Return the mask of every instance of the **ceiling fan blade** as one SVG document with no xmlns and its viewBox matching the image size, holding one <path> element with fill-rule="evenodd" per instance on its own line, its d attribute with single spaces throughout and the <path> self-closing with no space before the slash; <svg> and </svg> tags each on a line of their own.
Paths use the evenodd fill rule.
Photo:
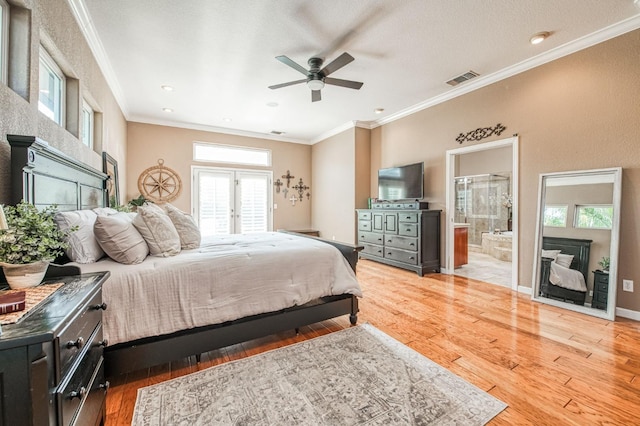
<svg viewBox="0 0 640 426">
<path fill-rule="evenodd" d="M 271 89 L 277 89 L 297 84 L 303 83 L 307 81 L 307 79 L 300 79 L 302 80 L 292 81 L 288 82 L 270 86 L 267 86 Z"/>
<path fill-rule="evenodd" d="M 359 90 L 362 87 L 363 83 L 349 80 L 337 79 L 328 77 L 324 79 L 324 83 L 343 87 Z"/>
<path fill-rule="evenodd" d="M 333 61 L 324 67 L 321 71 L 325 77 L 332 73 L 343 67 L 353 61 L 355 59 L 351 55 L 345 52 Z"/>
<path fill-rule="evenodd" d="M 321 91 L 319 90 L 312 90 L 312 102 L 316 102 L 321 100 Z"/>
<path fill-rule="evenodd" d="M 278 56 L 275 58 L 284 64 L 289 66 L 294 69 L 295 69 L 305 75 L 307 75 L 307 70 L 300 65 L 293 61 L 289 58 L 287 56 L 281 55 L 282 56 Z"/>
</svg>

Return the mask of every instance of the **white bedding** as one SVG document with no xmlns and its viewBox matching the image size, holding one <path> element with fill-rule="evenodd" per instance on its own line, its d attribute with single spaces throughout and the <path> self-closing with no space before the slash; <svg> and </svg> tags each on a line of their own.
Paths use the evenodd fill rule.
<svg viewBox="0 0 640 426">
<path fill-rule="evenodd" d="M 199 249 L 181 251 L 179 255 L 171 257 L 147 257 L 145 261 L 136 265 L 123 265 L 107 258 L 91 264 L 76 264 L 84 272 L 110 270 L 111 276 L 103 286 L 103 301 L 109 305 L 103 316 L 104 335 L 110 345 L 195 327 L 223 322 L 261 313 L 270 312 L 305 303 L 322 296 L 352 294 L 361 298 L 362 294 L 354 273 L 346 260 L 334 246 L 313 239 L 281 233 L 262 233 L 260 234 L 236 235 L 205 239 Z"/>
<path fill-rule="evenodd" d="M 579 271 L 561 266 L 554 261 L 550 262 L 550 266 L 549 282 L 555 285 L 565 288 L 582 292 L 586 292 L 587 288 L 583 274 Z"/>
</svg>

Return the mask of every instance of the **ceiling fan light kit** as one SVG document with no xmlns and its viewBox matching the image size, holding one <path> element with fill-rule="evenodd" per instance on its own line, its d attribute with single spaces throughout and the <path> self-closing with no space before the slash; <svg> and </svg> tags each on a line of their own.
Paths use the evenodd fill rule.
<svg viewBox="0 0 640 426">
<path fill-rule="evenodd" d="M 308 88 L 312 91 L 312 102 L 321 101 L 321 94 L 320 90 L 327 84 L 359 90 L 364 83 L 348 80 L 329 78 L 328 76 L 354 60 L 352 56 L 345 52 L 322 69 L 323 58 L 313 57 L 308 60 L 309 70 L 307 70 L 286 56 L 282 55 L 275 58 L 308 77 L 305 79 L 292 81 L 275 85 L 269 86 L 270 89 L 276 89 L 302 83 L 306 83 Z"/>
</svg>

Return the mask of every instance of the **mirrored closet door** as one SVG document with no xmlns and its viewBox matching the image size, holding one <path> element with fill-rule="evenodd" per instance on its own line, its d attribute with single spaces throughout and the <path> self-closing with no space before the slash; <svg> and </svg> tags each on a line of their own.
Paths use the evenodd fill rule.
<svg viewBox="0 0 640 426">
<path fill-rule="evenodd" d="M 621 188 L 621 168 L 602 169 L 542 174 L 540 178 L 538 210 L 532 298 L 537 301 L 596 316 L 613 320 L 615 315 Z"/>
</svg>

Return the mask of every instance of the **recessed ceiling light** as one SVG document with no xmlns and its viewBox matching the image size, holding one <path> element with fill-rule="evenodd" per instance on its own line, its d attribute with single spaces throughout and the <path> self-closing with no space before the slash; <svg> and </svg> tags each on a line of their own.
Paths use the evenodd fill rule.
<svg viewBox="0 0 640 426">
<path fill-rule="evenodd" d="M 226 117 L 222 119 L 224 120 L 223 121 L 228 123 L 229 122 L 233 121 L 232 120 L 231 118 Z"/>
<path fill-rule="evenodd" d="M 546 32 L 540 32 L 536 34 L 533 35 L 530 39 L 530 43 L 534 45 L 538 44 L 542 42 L 547 38 L 549 37 L 550 33 L 545 31 Z"/>
<path fill-rule="evenodd" d="M 163 108 L 162 110 L 165 112 L 169 113 L 173 112 L 173 109 L 171 108 Z"/>
<path fill-rule="evenodd" d="M 280 105 L 276 102 L 268 102 L 266 105 L 269 107 L 277 107 Z"/>
<path fill-rule="evenodd" d="M 162 85 L 161 88 L 166 91 L 172 91 L 175 89 L 171 86 L 167 85 Z"/>
<path fill-rule="evenodd" d="M 385 111 L 384 110 L 383 108 L 376 108 L 374 111 L 375 114 L 380 114 Z"/>
</svg>

